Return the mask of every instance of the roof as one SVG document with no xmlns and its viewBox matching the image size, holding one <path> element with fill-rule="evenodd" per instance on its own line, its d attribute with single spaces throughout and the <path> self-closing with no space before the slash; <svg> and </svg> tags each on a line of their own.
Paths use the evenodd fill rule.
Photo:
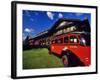
<svg viewBox="0 0 100 80">
<path fill-rule="evenodd" d="M 52 26 L 51 30 L 57 28 L 59 24 L 62 24 L 60 23 L 64 21 L 68 22 L 72 22 L 76 23 L 77 22 L 81 22 L 81 20 L 77 19 L 72 19 L 60 18 L 59 20 L 55 22 L 56 23 Z"/>
</svg>

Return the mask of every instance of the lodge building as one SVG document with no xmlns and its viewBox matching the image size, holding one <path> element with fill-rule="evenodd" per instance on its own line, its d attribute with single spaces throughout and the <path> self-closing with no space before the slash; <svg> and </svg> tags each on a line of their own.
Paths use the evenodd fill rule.
<svg viewBox="0 0 100 80">
<path fill-rule="evenodd" d="M 73 32 L 89 32 L 90 34 L 90 25 L 88 19 L 81 20 L 77 19 L 66 19 L 62 18 L 64 19 L 60 19 L 50 28 L 52 29 L 47 30 L 36 35 L 37 36 L 28 40 L 29 44 L 29 45 L 33 46 L 37 46 L 35 45 L 40 46 L 49 46 L 52 42 L 53 38 L 59 36 L 59 35 L 63 35 Z"/>
</svg>

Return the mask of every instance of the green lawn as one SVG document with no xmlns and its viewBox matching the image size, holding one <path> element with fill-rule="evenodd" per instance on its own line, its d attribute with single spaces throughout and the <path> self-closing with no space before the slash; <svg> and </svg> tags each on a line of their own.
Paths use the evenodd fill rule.
<svg viewBox="0 0 100 80">
<path fill-rule="evenodd" d="M 55 68 L 59 67 L 63 67 L 63 65 L 60 58 L 57 57 L 53 55 L 51 55 L 48 53 L 48 49 L 44 48 L 39 48 L 35 49 L 27 50 L 23 51 L 23 69 L 30 69 L 43 68 L 54 68 L 57 67 Z"/>
</svg>

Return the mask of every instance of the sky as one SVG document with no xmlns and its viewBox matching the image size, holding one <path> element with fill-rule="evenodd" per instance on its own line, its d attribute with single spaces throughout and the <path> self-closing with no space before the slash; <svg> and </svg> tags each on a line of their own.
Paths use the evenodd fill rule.
<svg viewBox="0 0 100 80">
<path fill-rule="evenodd" d="M 27 38 L 25 37 L 27 36 L 29 36 L 33 37 L 37 35 L 38 33 L 42 32 L 51 28 L 55 22 L 61 18 L 72 19 L 76 19 L 85 20 L 83 19 L 88 18 L 90 24 L 91 22 L 91 14 L 89 13 L 82 13 L 68 12 L 54 12 L 50 11 L 52 12 L 48 11 L 39 11 L 27 10 L 23 10 L 22 14 L 23 14 L 22 18 L 23 26 L 23 39 Z"/>
</svg>

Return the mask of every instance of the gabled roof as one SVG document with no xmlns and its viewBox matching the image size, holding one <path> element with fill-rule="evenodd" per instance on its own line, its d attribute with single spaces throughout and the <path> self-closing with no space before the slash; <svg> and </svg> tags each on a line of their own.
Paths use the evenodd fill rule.
<svg viewBox="0 0 100 80">
<path fill-rule="evenodd" d="M 51 30 L 56 29 L 61 23 L 65 21 L 66 22 L 74 22 L 71 24 L 75 23 L 80 22 L 82 21 L 78 19 L 70 19 L 62 18 L 57 21 L 55 23 L 52 27 Z"/>
</svg>

